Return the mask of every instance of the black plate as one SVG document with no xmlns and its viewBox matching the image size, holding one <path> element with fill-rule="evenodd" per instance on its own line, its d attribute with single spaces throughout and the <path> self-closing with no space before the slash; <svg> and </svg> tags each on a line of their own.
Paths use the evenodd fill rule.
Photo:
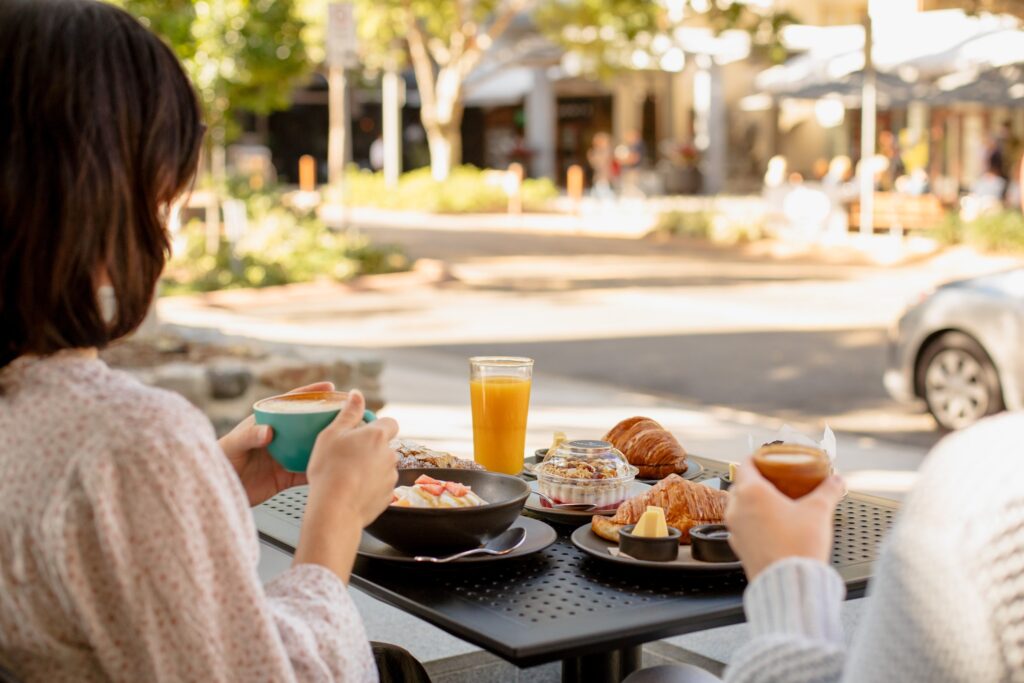
<svg viewBox="0 0 1024 683">
<path fill-rule="evenodd" d="M 422 474 L 441 480 L 457 482 L 467 485 L 488 504 L 475 507 L 439 509 L 431 508 L 389 507 L 366 529 L 370 534 L 405 553 L 443 555 L 478 547 L 497 536 L 510 527 L 519 515 L 530 492 L 528 484 L 518 477 L 484 471 L 434 468 L 399 470 L 397 486 L 410 485 Z"/>
<path fill-rule="evenodd" d="M 534 456 L 526 456 L 524 459 L 524 467 L 520 474 L 521 477 L 527 479 L 536 479 L 533 469 L 542 462 L 548 451 L 548 448 L 536 449 Z"/>
<path fill-rule="evenodd" d="M 554 529 L 542 521 L 520 516 L 509 528 L 520 527 L 526 530 L 526 541 L 518 548 L 505 556 L 479 555 L 455 560 L 447 564 L 490 562 L 521 557 L 535 553 L 545 549 L 557 540 L 557 534 Z M 431 563 L 416 563 L 412 556 L 401 552 L 369 534 L 364 532 L 357 552 L 360 556 L 372 559 L 436 566 Z"/>
<path fill-rule="evenodd" d="M 580 527 L 572 534 L 571 540 L 579 549 L 598 559 L 616 564 L 637 567 L 678 571 L 701 572 L 718 572 L 742 570 L 741 562 L 704 562 L 692 559 L 690 545 L 680 545 L 678 558 L 674 561 L 664 562 L 638 560 L 630 557 L 614 556 L 608 550 L 618 546 L 595 535 L 589 524 Z"/>
</svg>

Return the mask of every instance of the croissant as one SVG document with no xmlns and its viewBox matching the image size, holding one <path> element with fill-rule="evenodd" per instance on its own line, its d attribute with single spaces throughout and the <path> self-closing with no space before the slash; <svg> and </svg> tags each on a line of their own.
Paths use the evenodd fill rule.
<svg viewBox="0 0 1024 683">
<path fill-rule="evenodd" d="M 687 470 L 686 452 L 673 435 L 654 420 L 644 417 L 632 417 L 620 422 L 605 435 L 604 439 L 623 452 L 629 462 L 639 468 L 638 477 L 648 479 L 661 479 L 670 474 L 681 474 Z"/>
<path fill-rule="evenodd" d="M 726 492 L 688 481 L 673 473 L 642 494 L 623 502 L 612 517 L 596 515 L 592 518 L 592 530 L 600 537 L 613 542 L 618 542 L 618 531 L 624 526 L 637 523 L 648 506 L 657 506 L 665 510 L 667 524 L 681 531 L 681 543 L 686 544 L 690 541 L 689 531 L 693 526 L 723 522 L 726 503 L 728 496 Z"/>
</svg>

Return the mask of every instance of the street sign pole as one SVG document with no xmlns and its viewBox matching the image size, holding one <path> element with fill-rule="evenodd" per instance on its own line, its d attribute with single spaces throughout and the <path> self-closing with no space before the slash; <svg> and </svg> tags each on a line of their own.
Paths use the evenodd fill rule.
<svg viewBox="0 0 1024 683">
<path fill-rule="evenodd" d="M 337 192 L 343 191 L 346 156 L 346 149 L 348 145 L 348 123 L 346 113 L 346 108 L 347 81 L 344 68 L 340 66 L 330 66 L 328 76 L 329 131 L 328 144 L 328 177 L 330 186 Z"/>
<path fill-rule="evenodd" d="M 402 129 L 401 120 L 404 103 L 404 82 L 394 68 L 389 68 L 384 74 L 382 79 L 383 139 L 384 154 L 383 165 L 384 176 L 387 187 L 392 188 L 397 187 L 401 173 L 402 155 Z"/>
<path fill-rule="evenodd" d="M 349 157 L 349 117 L 347 95 L 346 69 L 356 68 L 358 64 L 356 28 L 353 3 L 348 0 L 341 2 L 330 2 L 327 7 L 326 60 L 328 72 L 329 135 L 328 144 L 328 181 L 334 194 L 333 201 L 343 203 L 345 165 Z"/>
<path fill-rule="evenodd" d="M 872 19 L 869 12 L 864 20 L 864 62 L 862 100 L 860 181 L 860 235 L 865 236 L 873 235 L 874 223 L 875 140 L 876 136 L 876 82 L 872 54 L 873 40 Z"/>
</svg>

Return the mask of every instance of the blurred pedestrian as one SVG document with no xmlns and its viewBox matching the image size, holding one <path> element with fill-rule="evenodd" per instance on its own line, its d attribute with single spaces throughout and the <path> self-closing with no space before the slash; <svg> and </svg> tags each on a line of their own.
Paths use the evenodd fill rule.
<svg viewBox="0 0 1024 683">
<path fill-rule="evenodd" d="M 614 153 L 610 135 L 606 132 L 599 132 L 593 136 L 591 148 L 587 151 L 587 159 L 592 172 L 592 194 L 595 198 L 604 199 L 612 199 L 616 196 L 613 187 L 613 173 Z"/>
<path fill-rule="evenodd" d="M 827 220 L 827 231 L 835 235 L 841 235 L 847 232 L 850 220 L 845 206 L 855 198 L 858 188 L 850 181 L 852 166 L 850 157 L 843 155 L 838 155 L 830 161 L 828 170 L 821 182 L 823 190 L 829 201 L 830 208 Z"/>
<path fill-rule="evenodd" d="M 369 162 L 371 169 L 375 172 L 382 170 L 384 165 L 384 144 L 382 136 L 378 135 L 371 144 L 369 150 Z"/>
<path fill-rule="evenodd" d="M 852 165 L 850 157 L 843 155 L 838 155 L 829 162 L 828 170 L 822 179 L 822 184 L 831 189 L 841 189 L 849 183 Z"/>
<path fill-rule="evenodd" d="M 980 200 L 986 200 L 990 202 L 997 200 L 1001 202 L 1003 196 L 1006 188 L 1006 180 L 1001 176 L 1002 169 L 996 162 L 1000 160 L 994 157 L 990 157 L 990 163 L 983 174 L 972 184 L 970 194 Z"/>
<path fill-rule="evenodd" d="M 1005 170 L 1005 162 L 1004 143 L 998 135 L 988 135 L 986 141 L 986 145 L 984 153 L 985 173 L 994 173 L 1000 177 L 1005 179 L 1006 175 Z"/>
<path fill-rule="evenodd" d="M 646 152 L 643 141 L 638 131 L 634 129 L 627 132 L 623 144 L 619 145 L 615 153 L 621 171 L 622 185 L 622 194 L 626 196 L 644 196 L 640 186 L 640 173 L 645 161 Z"/>
<path fill-rule="evenodd" d="M 882 191 L 893 191 L 895 184 L 895 179 L 905 174 L 905 168 L 900 151 L 897 137 L 890 131 L 883 131 L 879 136 L 879 156 L 883 157 L 887 163 L 877 178 L 878 189 Z"/>
<path fill-rule="evenodd" d="M 777 188 L 783 185 L 787 176 L 787 168 L 788 164 L 786 158 L 781 155 L 776 155 L 769 159 L 764 178 L 764 188 L 771 189 Z"/>
<path fill-rule="evenodd" d="M 781 155 L 775 155 L 768 160 L 763 182 L 762 195 L 767 208 L 767 222 L 770 227 L 777 229 L 784 228 L 786 223 L 783 207 L 786 196 L 790 189 L 786 183 L 788 164 L 786 158 Z"/>
<path fill-rule="evenodd" d="M 819 158 L 814 161 L 812 171 L 814 180 L 823 181 L 829 170 L 829 161 L 824 158 Z"/>
</svg>

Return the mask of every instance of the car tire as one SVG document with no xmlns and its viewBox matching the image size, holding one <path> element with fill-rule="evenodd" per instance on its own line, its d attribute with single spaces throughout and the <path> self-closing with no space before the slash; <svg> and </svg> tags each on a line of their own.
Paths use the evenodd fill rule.
<svg viewBox="0 0 1024 683">
<path fill-rule="evenodd" d="M 1005 407 L 998 373 L 990 357 L 981 345 L 969 335 L 959 332 L 947 332 L 929 343 L 920 355 L 915 371 L 915 380 L 919 392 L 937 423 L 945 430 L 962 429 L 986 416 L 1001 412 Z"/>
</svg>

